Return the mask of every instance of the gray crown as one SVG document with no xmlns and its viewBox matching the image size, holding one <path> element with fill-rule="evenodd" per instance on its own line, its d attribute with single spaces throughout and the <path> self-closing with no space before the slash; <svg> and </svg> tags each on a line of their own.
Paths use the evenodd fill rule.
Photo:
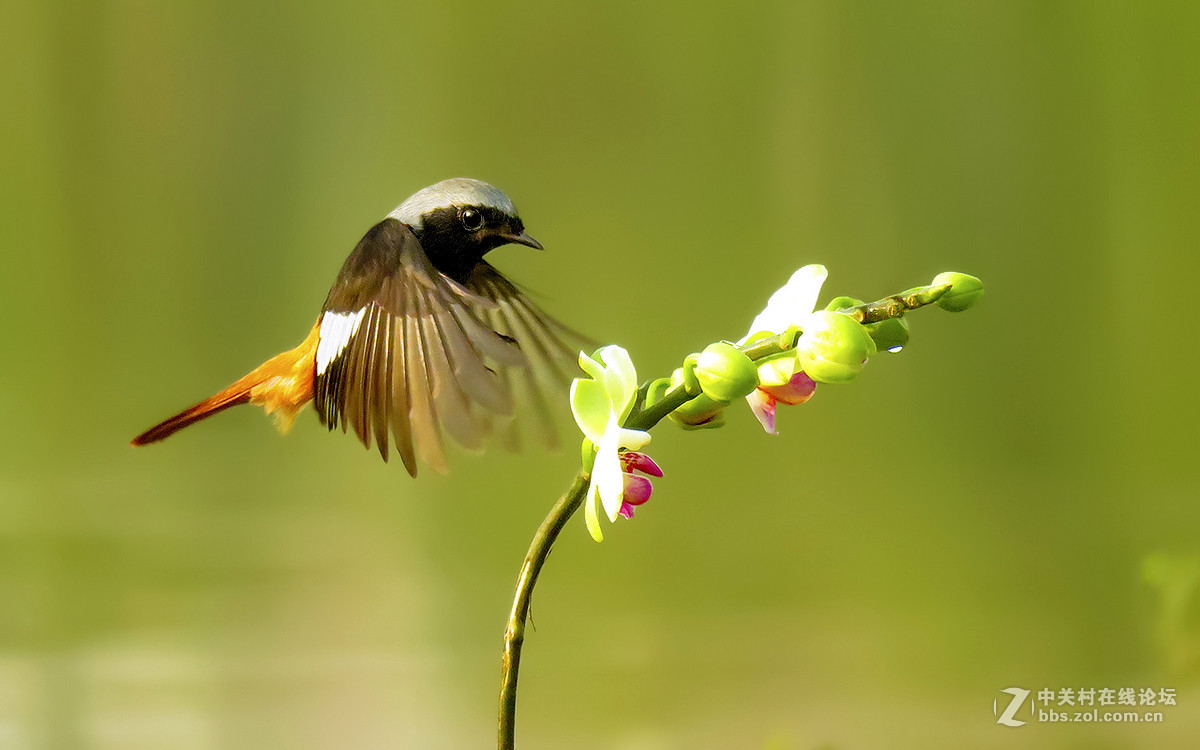
<svg viewBox="0 0 1200 750">
<path fill-rule="evenodd" d="M 472 206 L 481 206 L 495 208 L 512 217 L 516 217 L 517 213 L 512 201 L 499 189 L 487 183 L 472 178 L 451 178 L 427 187 L 414 194 L 387 215 L 415 229 L 421 229 L 424 222 L 424 216 L 435 210 L 451 207 Z"/>
</svg>

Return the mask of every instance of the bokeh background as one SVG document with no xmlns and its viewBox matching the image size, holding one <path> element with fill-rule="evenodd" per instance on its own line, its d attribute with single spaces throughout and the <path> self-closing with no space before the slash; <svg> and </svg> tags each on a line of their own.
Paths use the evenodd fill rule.
<svg viewBox="0 0 1200 750">
<path fill-rule="evenodd" d="M 1192 748 L 1200 739 L 1200 486 L 1196 471 L 1195 338 L 1200 110 L 1200 6 L 1191 3 L 989 2 L 723 4 L 78 2 L 5 1 L 0 36 L 2 94 L 0 460 L 0 748 L 465 748 L 493 743 L 500 639 L 518 566 L 535 527 L 576 468 L 565 398 L 560 416 L 568 446 L 558 454 L 454 456 L 452 475 L 409 477 L 307 415 L 282 439 L 259 411 L 235 410 L 150 449 L 132 450 L 128 438 L 302 339 L 347 251 L 368 227 L 415 189 L 450 175 L 480 176 L 510 192 L 546 253 L 504 247 L 491 258 L 566 322 L 630 349 L 643 376 L 657 377 L 712 340 L 739 337 L 771 292 L 808 261 L 830 267 L 826 293 L 875 298 L 959 269 L 985 279 L 985 303 L 963 316 L 927 309 L 912 315 L 913 343 L 899 356 L 878 356 L 854 385 L 822 387 L 811 403 L 781 412 L 781 436 L 768 439 L 741 407 L 720 432 L 656 429 L 652 452 L 668 472 L 651 503 L 597 546 L 574 518 L 551 559 L 534 600 L 517 721 L 521 748 Z M 1009 688 L 1176 688 L 1162 725 L 997 726 L 992 705 Z"/>
</svg>

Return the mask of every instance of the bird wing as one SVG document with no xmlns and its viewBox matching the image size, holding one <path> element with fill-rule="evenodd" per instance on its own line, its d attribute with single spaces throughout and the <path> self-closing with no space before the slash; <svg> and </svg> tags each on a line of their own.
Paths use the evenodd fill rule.
<svg viewBox="0 0 1200 750">
<path fill-rule="evenodd" d="M 540 433 L 554 435 L 546 414 L 543 388 L 565 381 L 562 364 L 575 358 L 576 350 L 563 341 L 573 333 L 541 312 L 522 292 L 491 266 L 481 262 L 463 285 L 436 270 L 409 227 L 389 218 L 371 229 L 348 257 L 324 304 L 315 361 L 314 404 L 321 422 L 331 429 L 340 424 L 344 432 L 352 428 L 368 449 L 373 440 L 385 462 L 389 454 L 389 431 L 408 472 L 415 477 L 417 454 L 436 471 L 446 473 L 443 431 L 468 450 L 479 450 L 497 422 L 505 422 L 505 445 L 517 447 L 510 418 L 514 412 L 514 384 L 520 382 L 542 421 Z"/>
<path fill-rule="evenodd" d="M 544 394 L 561 391 L 569 380 L 579 374 L 578 355 L 581 348 L 596 348 L 591 339 L 567 327 L 542 311 L 525 292 L 486 261 L 480 261 L 465 281 L 466 288 L 479 299 L 486 300 L 486 304 L 478 304 L 473 308 L 478 318 L 487 322 L 491 329 L 508 340 L 514 341 L 527 359 L 528 366 L 501 370 L 500 375 L 523 403 L 530 405 L 532 414 L 538 419 L 536 432 L 547 449 L 556 449 L 557 435 Z M 509 450 L 519 450 L 520 444 L 515 422 L 509 422 L 501 432 L 502 441 Z"/>
</svg>

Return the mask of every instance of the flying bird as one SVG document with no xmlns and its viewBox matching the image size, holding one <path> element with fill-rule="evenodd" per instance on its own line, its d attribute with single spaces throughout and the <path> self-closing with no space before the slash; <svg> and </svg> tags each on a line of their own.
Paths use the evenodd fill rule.
<svg viewBox="0 0 1200 750">
<path fill-rule="evenodd" d="M 369 450 L 373 439 L 383 460 L 389 460 L 389 433 L 409 474 L 416 477 L 418 455 L 437 472 L 446 473 L 443 431 L 467 449 L 478 450 L 502 420 L 506 444 L 516 447 L 510 417 L 521 402 L 513 398 L 516 384 L 522 382 L 529 408 L 542 420 L 537 431 L 552 445 L 554 436 L 541 391 L 569 378 L 564 370 L 587 339 L 545 314 L 523 292 L 483 258 L 491 250 L 511 242 L 540 250 L 543 246 L 528 234 L 511 200 L 497 188 L 480 180 L 457 178 L 441 181 L 412 195 L 367 232 L 346 259 L 311 330 L 299 346 L 271 358 L 223 390 L 133 438 L 134 447 L 154 442 L 232 406 L 249 403 L 263 407 L 284 432 L 310 400 L 320 421 L 330 430 L 351 428 Z"/>
</svg>

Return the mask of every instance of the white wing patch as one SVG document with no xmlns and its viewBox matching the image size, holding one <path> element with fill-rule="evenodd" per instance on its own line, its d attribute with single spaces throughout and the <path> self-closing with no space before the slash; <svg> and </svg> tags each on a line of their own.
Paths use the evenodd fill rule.
<svg viewBox="0 0 1200 750">
<path fill-rule="evenodd" d="M 316 361 L 316 373 L 321 376 L 331 363 L 343 353 L 351 337 L 355 334 L 361 323 L 366 311 L 366 306 L 356 312 L 344 313 L 326 312 L 322 317 L 319 334 L 319 339 L 315 357 Z"/>
</svg>

